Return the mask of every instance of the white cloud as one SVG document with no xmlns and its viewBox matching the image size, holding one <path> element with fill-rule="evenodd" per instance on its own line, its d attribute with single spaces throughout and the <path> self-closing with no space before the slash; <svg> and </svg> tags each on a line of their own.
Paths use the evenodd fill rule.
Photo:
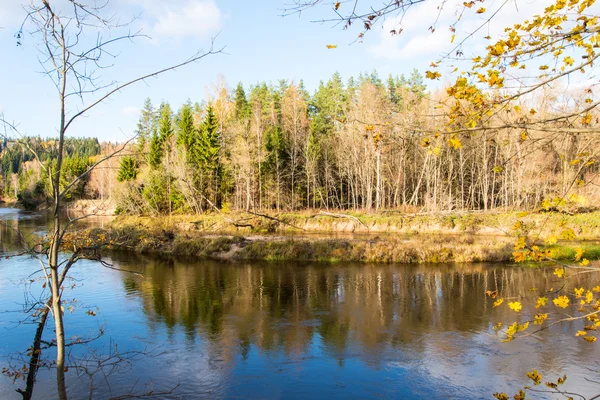
<svg viewBox="0 0 600 400">
<path fill-rule="evenodd" d="M 221 26 L 222 18 L 221 12 L 213 0 L 198 0 L 194 1 L 189 1 L 183 8 L 176 10 L 169 10 L 158 18 L 153 28 L 154 32 L 162 36 L 177 37 L 191 36 L 194 37 L 203 37 L 219 30 Z"/>
<path fill-rule="evenodd" d="M 451 33 L 448 28 L 457 21 L 463 2 L 462 0 L 450 0 L 445 2 L 442 11 L 438 7 L 443 2 L 439 1 L 426 2 L 408 9 L 403 18 L 399 16 L 387 19 L 377 37 L 378 43 L 370 47 L 370 51 L 378 57 L 392 60 L 411 59 L 422 57 L 435 61 L 438 57 L 451 51 L 462 38 L 482 27 L 472 38 L 468 40 L 463 51 L 467 55 L 484 50 L 487 43 L 482 37 L 488 35 L 495 37 L 503 33 L 505 27 L 531 17 L 537 13 L 543 12 L 545 6 L 554 0 L 525 0 L 517 2 L 509 1 L 492 19 L 491 23 L 484 24 L 493 11 L 497 10 L 500 3 L 487 5 L 488 12 L 479 16 L 471 10 L 466 11 L 457 25 L 456 40 L 454 44 L 450 43 Z M 403 29 L 400 35 L 392 36 L 389 32 L 393 29 L 398 30 Z M 435 22 L 436 31 L 432 34 L 428 28 Z"/>
<path fill-rule="evenodd" d="M 127 0 L 132 4 L 139 7 L 143 11 L 142 18 L 143 24 L 146 25 L 145 31 L 149 33 L 152 37 L 159 40 L 162 38 L 183 38 L 187 37 L 198 38 L 204 38 L 215 33 L 221 28 L 223 20 L 223 16 L 221 11 L 216 4 L 215 0 L 173 0 L 169 1 L 159 0 Z"/>
</svg>

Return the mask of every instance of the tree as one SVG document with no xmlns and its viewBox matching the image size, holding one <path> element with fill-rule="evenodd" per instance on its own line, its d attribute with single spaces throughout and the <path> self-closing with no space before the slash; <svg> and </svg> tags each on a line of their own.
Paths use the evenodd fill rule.
<svg viewBox="0 0 600 400">
<path fill-rule="evenodd" d="M 452 50 L 431 65 L 425 76 L 433 81 L 442 78 L 440 65 L 461 62 L 449 76 L 453 82 L 445 91 L 434 113 L 433 129 L 425 130 L 415 123 L 411 130 L 425 133 L 421 143 L 426 150 L 423 172 L 417 182 L 418 189 L 425 180 L 428 193 L 433 186 L 433 205 L 438 200 L 441 177 L 440 158 L 446 151 L 439 145 L 443 140 L 446 150 L 458 155 L 448 157 L 450 176 L 456 163 L 463 181 L 466 168 L 479 178 L 472 182 L 470 200 L 484 209 L 495 206 L 499 193 L 499 175 L 504 173 L 509 161 L 548 148 L 554 148 L 568 177 L 551 191 L 553 195 L 544 192 L 545 170 L 539 170 L 534 184 L 541 187 L 542 195 L 535 189 L 535 207 L 546 212 L 584 205 L 584 199 L 573 190 L 587 185 L 585 175 L 596 174 L 599 151 L 583 145 L 584 151 L 574 152 L 582 143 L 596 142 L 592 135 L 600 132 L 597 100 L 594 95 L 600 26 L 593 0 L 557 0 L 549 5 L 543 4 L 533 18 L 510 25 L 499 37 L 483 37 L 490 42 L 483 53 L 465 55 L 467 43 L 480 33 L 500 9 L 512 3 L 491 4 L 490 11 L 473 0 L 459 3 L 456 21 L 450 26 L 449 43 L 455 43 L 458 24 L 468 15 L 488 15 L 479 27 L 458 38 Z M 515 322 L 496 326 L 505 341 L 533 335 L 554 325 L 569 322 L 580 323 L 582 328 L 574 336 L 590 343 L 596 342 L 600 301 L 597 297 L 600 287 L 578 287 L 566 289 L 568 280 L 581 273 L 598 273 L 599 269 L 590 265 L 581 247 L 567 262 L 559 261 L 553 249 L 542 247 L 554 244 L 558 239 L 573 240 L 576 236 L 572 227 L 561 227 L 558 232 L 545 232 L 545 228 L 533 229 L 520 219 L 513 228 L 516 239 L 513 256 L 515 261 L 551 262 L 557 266 L 553 275 L 565 281 L 560 289 L 545 288 L 545 294 L 538 296 L 525 296 L 505 302 L 502 294 L 495 287 L 487 291 L 495 307 L 506 306 L 515 313 Z M 334 2 L 332 17 L 322 20 L 341 24 L 346 28 L 359 25 L 359 39 L 388 18 L 396 17 L 397 25 L 389 31 L 390 35 L 404 34 L 401 23 L 408 10 L 428 0 L 390 1 L 379 2 L 357 0 L 353 2 Z M 546 392 L 570 397 L 559 388 L 566 378 L 546 383 Z M 525 301 L 532 302 L 539 311 L 532 319 L 520 314 Z M 295 0 L 296 7 L 288 12 L 298 12 L 324 2 Z M 416 95 L 422 92 L 420 78 L 411 76 L 406 83 Z M 465 161 L 464 143 L 478 142 L 481 146 L 472 148 L 470 168 Z M 527 374 L 536 386 L 542 383 L 542 375 L 535 370 Z M 524 391 L 545 392 L 526 386 L 513 397 L 525 398 Z M 574 303 L 578 304 L 573 316 L 562 312 Z M 559 96 L 548 96 L 549 90 L 559 91 L 567 88 Z M 495 393 L 497 399 L 509 399 L 507 393 Z M 465 185 L 461 180 L 460 189 L 464 199 Z M 434 32 L 436 21 L 432 20 L 429 30 Z M 360 122 L 371 129 L 370 120 Z M 576 170 L 570 173 L 567 164 L 574 166 Z M 519 177 L 511 176 L 519 184 Z M 453 185 L 447 185 L 451 194 Z"/>
<path fill-rule="evenodd" d="M 209 103 L 206 109 L 206 115 L 200 127 L 198 139 L 194 149 L 197 163 L 204 177 L 207 184 L 207 197 L 212 200 L 213 204 L 219 207 L 221 202 L 219 189 L 222 169 L 220 160 L 221 146 L 221 134 L 219 131 L 219 125 L 215 115 L 213 106 Z"/>
<path fill-rule="evenodd" d="M 58 114 L 58 136 L 55 165 L 42 166 L 47 175 L 52 189 L 53 205 L 53 225 L 49 235 L 45 257 L 40 260 L 50 294 L 46 303 L 47 309 L 39 320 L 39 327 L 34 343 L 33 354 L 39 351 L 39 339 L 45 325 L 48 312 L 52 314 L 55 332 L 57 393 L 61 400 L 67 399 L 67 384 L 65 379 L 66 345 L 62 303 L 63 294 L 62 285 L 69 271 L 78 260 L 86 257 L 86 249 L 79 247 L 64 259 L 61 255 L 64 237 L 71 223 L 63 220 L 61 209 L 68 195 L 95 167 L 114 155 L 114 153 L 93 163 L 81 174 L 64 184 L 63 169 L 67 141 L 66 134 L 76 121 L 114 94 L 138 82 L 199 60 L 216 52 L 211 48 L 208 52 L 196 54 L 183 62 L 128 81 L 122 84 L 104 85 L 94 79 L 94 70 L 109 66 L 104 63 L 104 56 L 113 54 L 111 50 L 122 41 L 134 39 L 141 35 L 134 33 L 125 33 L 120 36 L 112 34 L 107 38 L 103 37 L 109 30 L 122 28 L 124 24 L 104 16 L 104 5 L 99 6 L 78 1 L 69 1 L 65 8 L 46 0 L 33 2 L 25 8 L 27 14 L 21 28 L 31 27 L 32 36 L 42 53 L 41 64 L 57 90 Z M 24 398 L 31 398 L 38 364 L 33 358 L 29 368 L 32 377 L 23 393 Z M 42 165 L 38 152 L 22 140 L 21 145 L 26 147 Z M 22 29 L 16 36 L 18 45 L 23 45 L 26 39 Z M 18 134 L 18 128 L 2 118 L 3 124 Z M 84 104 L 75 109 L 73 98 Z M 91 43 L 83 38 L 93 38 Z M 89 100 L 92 95 L 99 96 Z M 116 152 L 122 151 L 125 146 Z"/>
<path fill-rule="evenodd" d="M 195 131 L 192 109 L 190 104 L 186 102 L 182 107 L 179 113 L 179 128 L 177 140 L 177 144 L 183 147 L 187 151 L 185 152 L 190 152 L 193 146 Z"/>
<path fill-rule="evenodd" d="M 138 142 L 139 152 L 143 154 L 146 150 L 146 145 L 150 138 L 155 128 L 156 122 L 156 114 L 153 106 L 151 101 L 148 97 L 144 102 L 137 128 Z"/>
<path fill-rule="evenodd" d="M 154 169 L 158 168 L 161 164 L 164 151 L 163 148 L 163 143 L 158 135 L 156 129 L 152 134 L 150 144 L 150 149 L 148 155 L 148 162 L 150 166 Z"/>
<path fill-rule="evenodd" d="M 125 182 L 135 180 L 137 176 L 138 171 L 138 167 L 137 163 L 133 157 L 126 156 L 121 159 L 120 166 L 117 177 L 117 182 Z"/>
</svg>

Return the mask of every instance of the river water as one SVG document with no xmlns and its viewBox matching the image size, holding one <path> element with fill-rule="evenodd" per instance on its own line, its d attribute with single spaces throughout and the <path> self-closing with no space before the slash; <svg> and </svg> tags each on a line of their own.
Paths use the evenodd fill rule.
<svg viewBox="0 0 600 400">
<path fill-rule="evenodd" d="M 76 263 L 64 296 L 75 308 L 64 313 L 68 337 L 93 337 L 103 328 L 104 336 L 88 345 L 71 347 L 73 357 L 79 361 L 93 353 L 102 360 L 116 347 L 126 360 L 103 382 L 100 372 L 94 375 L 95 397 L 101 399 L 149 390 L 174 392 L 159 398 L 431 398 L 492 398 L 493 392 L 506 391 L 512 394 L 528 382 L 525 373 L 536 367 L 547 378 L 569 375 L 565 389 L 591 396 L 600 393 L 600 387 L 585 379 L 599 377 L 589 371 L 600 358 L 600 346 L 573 337 L 580 325 L 566 323 L 529 338 L 503 344 L 491 328 L 497 321 L 515 322 L 515 314 L 505 307 L 493 308 L 484 291 L 495 288 L 508 295 L 530 294 L 559 285 L 558 279 L 540 269 L 486 264 L 446 265 L 412 265 L 306 264 L 243 262 L 227 263 L 114 253 L 104 256 L 120 272 L 87 260 Z M 0 260 L 0 366 L 23 365 L 18 353 L 29 348 L 35 328 L 33 324 L 21 324 L 25 288 L 39 294 L 43 281 L 31 282 L 31 274 L 40 268 L 37 261 L 25 255 Z M 17 230 L 29 239 L 44 234 L 48 222 L 43 216 L 22 214 L 10 209 L 0 209 L 0 238 L 2 257 L 18 252 L 20 239 Z M 90 384 L 89 377 L 72 367 L 67 374 L 70 396 L 75 399 L 86 398 Z M 41 370 L 35 398 L 55 399 L 53 373 Z M 14 389 L 25 385 L 0 376 L 0 399 L 20 399 Z M 598 282 L 599 277 L 587 274 L 574 284 Z M 52 327 L 47 327 L 46 336 L 50 340 Z M 522 314 L 535 312 L 526 308 Z M 44 354 L 53 357 L 50 349 Z"/>
</svg>

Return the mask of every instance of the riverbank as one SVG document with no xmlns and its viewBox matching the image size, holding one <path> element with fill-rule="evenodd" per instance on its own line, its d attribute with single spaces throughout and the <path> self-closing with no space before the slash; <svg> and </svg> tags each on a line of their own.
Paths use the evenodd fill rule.
<svg viewBox="0 0 600 400">
<path fill-rule="evenodd" d="M 116 228 L 134 226 L 146 230 L 167 230 L 175 232 L 207 234 L 318 234 L 336 235 L 379 234 L 435 234 L 450 235 L 461 234 L 502 236 L 513 235 L 513 227 L 517 221 L 528 227 L 529 231 L 544 238 L 566 227 L 573 229 L 578 240 L 600 239 L 600 211 L 572 214 L 552 212 L 542 213 L 497 212 L 465 212 L 461 213 L 411 214 L 396 212 L 368 213 L 331 213 L 323 211 L 292 213 L 254 213 L 250 212 L 218 213 L 198 215 L 148 216 L 118 216 L 111 225 Z"/>
<path fill-rule="evenodd" d="M 575 248 L 583 248 L 585 257 L 591 260 L 600 258 L 600 228 L 597 222 L 600 218 L 600 213 L 566 215 L 553 213 L 522 215 L 514 213 L 478 213 L 447 215 L 412 215 L 320 214 L 316 216 L 309 214 L 219 214 L 198 216 L 144 217 L 118 217 L 104 229 L 96 228 L 78 232 L 67 237 L 67 246 L 72 243 L 145 253 L 181 255 L 200 258 L 226 260 L 262 260 L 293 261 L 434 263 L 459 262 L 511 262 L 515 238 L 511 233 L 517 219 L 523 221 L 532 231 L 551 232 L 569 226 L 577 233 L 577 242 L 561 242 L 545 247 L 552 250 L 557 258 L 566 260 L 574 258 Z"/>
</svg>

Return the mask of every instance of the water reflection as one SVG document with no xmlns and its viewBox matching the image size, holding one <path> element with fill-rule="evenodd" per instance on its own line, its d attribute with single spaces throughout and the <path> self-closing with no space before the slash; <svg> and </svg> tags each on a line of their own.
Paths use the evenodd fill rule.
<svg viewBox="0 0 600 400">
<path fill-rule="evenodd" d="M 409 398 L 490 398 L 494 391 L 512 391 L 526 383 L 525 372 L 537 367 L 550 379 L 566 372 L 569 376 L 565 389 L 596 395 L 600 388 L 585 380 L 600 357 L 600 347 L 574 338 L 578 323 L 559 325 L 535 337 L 503 345 L 493 334 L 491 327 L 496 321 L 513 322 L 517 315 L 505 307 L 493 308 L 484 291 L 497 289 L 507 296 L 532 295 L 558 285 L 557 277 L 539 270 L 495 265 L 340 265 L 276 263 L 222 263 L 113 253 L 108 256 L 115 267 L 140 274 L 103 269 L 91 261 L 79 262 L 73 272 L 77 287 L 68 293 L 83 304 L 100 308 L 99 316 L 93 319 L 81 312 L 64 315 L 70 335 L 87 335 L 97 330 L 99 324 L 106 323 L 108 333 L 103 342 L 114 341 L 124 350 L 160 346 L 162 355 L 137 361 L 131 371 L 111 378 L 111 387 L 100 388 L 97 399 L 130 392 L 133 382 L 151 380 L 158 390 L 179 385 L 177 394 L 183 398 Z M 38 265 L 28 257 L 16 257 L 0 260 L 0 310 L 13 309 L 22 299 L 22 288 L 11 284 L 27 277 Z M 15 252 L 20 244 L 16 228 L 30 238 L 43 233 L 50 222 L 46 218 L 0 211 L 0 218 L 8 223 L 0 227 L 1 254 Z M 0 360 L 6 364 L 7 354 L 29 347 L 33 326 L 15 324 L 15 314 L 0 312 Z M 40 372 L 36 398 L 54 398 L 52 373 Z M 87 385 L 70 374 L 69 389 L 73 399 L 87 396 Z M 18 398 L 10 381 L 0 379 L 0 399 Z M 589 287 L 599 284 L 598 277 L 588 273 L 570 284 Z M 536 312 L 532 308 L 522 311 L 526 316 Z"/>
<path fill-rule="evenodd" d="M 206 346 L 209 360 L 214 356 L 234 371 L 241 365 L 254 362 L 252 348 L 265 357 L 306 366 L 309 359 L 316 357 L 324 364 L 329 360 L 345 371 L 343 380 L 346 385 L 368 369 L 389 378 L 390 371 L 396 368 L 423 368 L 422 385 L 434 385 L 428 388 L 396 389 L 409 398 L 422 389 L 431 396 L 439 396 L 444 384 L 448 393 L 470 392 L 477 398 L 509 384 L 524 384 L 525 372 L 536 366 L 549 373 L 572 372 L 571 380 L 581 387 L 590 387 L 584 380 L 585 372 L 578 369 L 599 357 L 595 346 L 571 338 L 578 326 L 566 324 L 541 334 L 539 338 L 502 344 L 494 336 L 490 326 L 497 321 L 515 321 L 515 314 L 506 308 L 494 309 L 484 293 L 488 289 L 498 289 L 508 296 L 533 295 L 558 283 L 551 274 L 542 274 L 539 270 L 485 265 L 427 265 L 409 266 L 387 265 L 350 265 L 234 264 L 139 257 L 132 259 L 130 255 L 115 255 L 114 260 L 123 267 L 138 270 L 143 276 L 123 274 L 123 289 L 131 295 L 139 297 L 150 329 L 156 331 L 165 326 L 171 337 L 181 327 L 188 346 Z M 360 362 L 361 367 L 343 367 Z M 379 394 L 393 393 L 384 388 Z M 588 276 L 573 284 L 580 285 Z M 480 375 L 481 381 L 469 380 Z"/>
</svg>

